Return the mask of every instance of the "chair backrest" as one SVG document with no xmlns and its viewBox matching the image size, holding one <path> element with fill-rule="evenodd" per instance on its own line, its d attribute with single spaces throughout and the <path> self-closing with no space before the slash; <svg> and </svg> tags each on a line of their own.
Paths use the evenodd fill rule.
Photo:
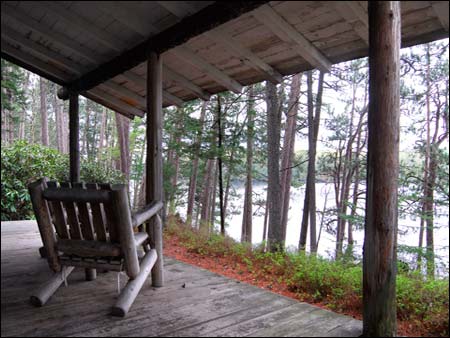
<svg viewBox="0 0 450 338">
<path fill-rule="evenodd" d="M 50 268 L 55 272 L 61 270 L 61 265 L 75 265 L 74 260 L 64 263 L 60 258 L 76 257 L 79 262 L 77 266 L 97 267 L 99 262 L 125 260 L 127 270 L 136 268 L 138 261 L 131 220 L 131 215 L 125 185 L 70 183 L 59 183 L 42 179 L 28 185 L 31 199 Z M 59 253 L 64 253 L 63 257 Z"/>
</svg>

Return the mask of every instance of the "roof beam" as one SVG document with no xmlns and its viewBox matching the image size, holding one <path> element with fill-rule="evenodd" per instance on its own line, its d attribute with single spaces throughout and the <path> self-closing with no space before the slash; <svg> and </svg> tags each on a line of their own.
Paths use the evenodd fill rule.
<svg viewBox="0 0 450 338">
<path fill-rule="evenodd" d="M 126 80 L 134 83 L 141 87 L 143 89 L 147 88 L 147 84 L 146 80 L 142 77 L 130 71 L 127 71 L 122 74 L 121 74 Z M 163 97 L 169 104 L 179 106 L 177 107 L 181 107 L 184 105 L 184 101 L 170 93 L 165 90 L 163 90 Z"/>
<path fill-rule="evenodd" d="M 24 25 L 29 29 L 40 35 L 44 36 L 52 42 L 57 44 L 84 58 L 88 60 L 93 64 L 97 64 L 106 58 L 105 57 L 86 47 L 74 41 L 69 37 L 52 30 L 52 28 L 28 16 L 24 11 L 17 8 L 13 8 L 5 2 L 1 2 L 1 10 L 2 8 L 1 17 L 5 16 L 15 21 L 20 25 Z"/>
<path fill-rule="evenodd" d="M 101 29 L 96 26 L 91 22 L 87 20 L 66 8 L 61 4 L 57 2 L 53 1 L 43 1 L 38 3 L 40 7 L 43 3 L 44 7 L 49 10 L 55 14 L 57 18 L 64 20 L 70 27 L 75 28 L 82 31 L 87 34 L 91 37 L 110 49 L 120 52 L 125 46 L 124 42 L 117 38 L 118 37 L 109 33 L 105 30 Z"/>
<path fill-rule="evenodd" d="M 175 54 L 184 61 L 189 63 L 200 70 L 205 73 L 215 81 L 223 86 L 229 90 L 236 93 L 240 93 L 243 87 L 241 84 L 230 77 L 222 71 L 205 61 L 205 60 L 185 46 L 180 46 L 173 50 Z"/>
<path fill-rule="evenodd" d="M 205 33 L 208 37 L 215 41 L 220 43 L 224 46 L 228 48 L 232 53 L 241 58 L 243 62 L 252 68 L 260 71 L 264 73 L 269 81 L 275 84 L 282 82 L 282 75 L 251 51 L 238 41 L 230 36 L 222 30 L 216 30 L 214 31 L 210 31 Z"/>
<path fill-rule="evenodd" d="M 449 29 L 449 2 L 447 1 L 433 1 L 432 3 L 432 7 L 439 20 L 444 28 L 448 33 Z"/>
<path fill-rule="evenodd" d="M 103 64 L 96 69 L 86 74 L 70 84 L 70 88 L 74 91 L 82 91 L 87 90 L 120 74 L 127 70 L 131 69 L 147 60 L 151 52 L 160 54 L 170 49 L 182 44 L 191 38 L 212 29 L 217 26 L 256 8 L 267 1 L 241 1 L 237 2 L 216 2 L 208 6 L 194 14 L 185 18 L 178 23 L 161 32 L 149 38 L 135 47 Z"/>
<path fill-rule="evenodd" d="M 308 62 L 315 67 L 325 72 L 329 72 L 331 68 L 332 64 L 315 46 L 291 25 L 268 5 L 264 5 L 255 10 L 252 14 L 259 21 L 269 29 L 282 40 L 293 44 L 292 49 L 294 50 Z"/>
<path fill-rule="evenodd" d="M 186 89 L 203 99 L 203 100 L 208 101 L 210 98 L 211 94 L 205 91 L 200 87 L 195 84 L 194 83 L 178 73 L 174 71 L 168 67 L 163 65 L 163 78 L 165 77 L 170 80 L 176 83 L 176 85 L 177 85 Z"/>
</svg>

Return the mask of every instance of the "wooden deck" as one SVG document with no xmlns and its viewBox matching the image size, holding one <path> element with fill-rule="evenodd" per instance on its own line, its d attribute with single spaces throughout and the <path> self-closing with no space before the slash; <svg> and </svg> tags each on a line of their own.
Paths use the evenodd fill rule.
<svg viewBox="0 0 450 338">
<path fill-rule="evenodd" d="M 31 292 L 51 275 L 45 260 L 39 258 L 38 249 L 41 244 L 37 227 L 33 221 L 1 222 L 1 336 L 277 336 L 359 336 L 362 331 L 362 323 L 350 317 L 337 314 L 260 289 L 169 258 L 165 259 L 166 287 L 153 289 L 148 281 L 125 319 L 112 317 L 109 312 L 117 297 L 117 273 L 99 274 L 97 281 L 84 282 L 84 272 L 80 269 L 69 276 L 69 287 L 61 287 L 43 308 L 36 308 L 29 304 L 28 299 Z"/>
</svg>

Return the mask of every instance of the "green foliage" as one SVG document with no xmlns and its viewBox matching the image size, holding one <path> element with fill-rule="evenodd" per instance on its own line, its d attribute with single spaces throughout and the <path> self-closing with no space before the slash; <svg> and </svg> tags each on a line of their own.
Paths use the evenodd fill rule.
<svg viewBox="0 0 450 338">
<path fill-rule="evenodd" d="M 42 177 L 47 177 L 51 180 L 64 181 L 68 181 L 69 177 L 69 161 L 68 156 L 60 153 L 57 150 L 36 144 L 29 144 L 24 141 L 18 141 L 10 145 L 6 145 L 2 146 L 1 155 L 1 175 L 2 179 L 1 188 L 2 192 L 1 203 L 1 220 L 17 220 L 33 218 L 33 213 L 27 188 L 28 184 Z M 121 173 L 112 169 L 106 169 L 98 163 L 82 161 L 80 165 L 80 172 L 81 180 L 86 182 L 107 183 L 123 183 L 124 179 Z"/>
</svg>

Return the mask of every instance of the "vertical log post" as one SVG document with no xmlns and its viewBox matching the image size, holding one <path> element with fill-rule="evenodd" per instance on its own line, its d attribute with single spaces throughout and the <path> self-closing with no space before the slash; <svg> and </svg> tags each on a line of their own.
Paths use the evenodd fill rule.
<svg viewBox="0 0 450 338">
<path fill-rule="evenodd" d="M 148 204 L 154 201 L 163 201 L 162 139 L 162 56 L 152 52 L 147 63 L 147 123 L 146 127 L 147 143 L 146 170 L 146 203 Z M 163 276 L 162 231 L 162 225 L 159 216 L 154 216 L 150 222 L 148 232 L 151 238 L 151 248 L 157 250 L 157 260 L 152 270 L 152 284 L 155 288 L 163 286 L 164 280 Z"/>
<path fill-rule="evenodd" d="M 70 170 L 70 181 L 73 183 L 79 182 L 80 178 L 80 164 L 79 141 L 79 109 L 78 94 L 74 93 L 69 93 L 69 136 Z"/>
<path fill-rule="evenodd" d="M 399 168 L 399 82 L 401 30 L 400 21 L 400 1 L 370 1 L 368 9 L 369 15 L 369 64 L 370 68 L 368 134 L 367 191 L 364 247 L 363 256 L 363 336 L 396 336 L 396 276 L 397 220 L 398 216 L 397 201 L 397 192 Z"/>
<path fill-rule="evenodd" d="M 69 145 L 70 167 L 70 179 L 71 183 L 76 183 L 80 181 L 80 162 L 79 139 L 79 94 L 71 92 L 68 94 L 69 98 Z M 87 268 L 85 271 L 85 278 L 88 282 L 96 279 L 96 269 Z"/>
</svg>

